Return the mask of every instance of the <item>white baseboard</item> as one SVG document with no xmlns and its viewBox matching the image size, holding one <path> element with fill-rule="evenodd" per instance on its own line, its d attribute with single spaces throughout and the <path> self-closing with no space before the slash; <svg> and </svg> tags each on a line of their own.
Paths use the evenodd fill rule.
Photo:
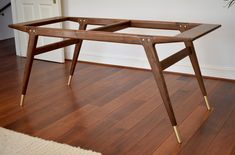
<svg viewBox="0 0 235 155">
<path fill-rule="evenodd" d="M 150 69 L 150 66 L 147 60 L 148 59 L 141 59 L 126 57 L 115 57 L 96 55 L 89 53 L 81 53 L 79 57 L 79 60 L 92 62 L 106 64 L 116 65 L 121 66 L 125 66 L 139 68 Z M 206 76 L 219 78 L 230 79 L 235 80 L 235 67 L 219 67 L 200 65 L 201 70 L 203 75 Z M 194 74 L 191 64 L 186 64 L 178 63 L 168 68 L 167 71 L 175 72 L 180 73 Z M 71 59 L 71 56 L 70 58 L 67 59 Z"/>
</svg>

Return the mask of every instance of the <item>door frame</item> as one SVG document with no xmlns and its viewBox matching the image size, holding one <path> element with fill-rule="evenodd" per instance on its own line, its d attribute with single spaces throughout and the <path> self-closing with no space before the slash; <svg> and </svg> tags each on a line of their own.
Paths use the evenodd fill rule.
<svg viewBox="0 0 235 155">
<path fill-rule="evenodd" d="M 15 31 L 14 29 L 14 38 L 16 51 L 16 55 L 19 56 L 23 56 L 20 50 L 19 43 L 18 45 L 19 41 L 19 34 L 16 29 Z M 17 19 L 16 6 L 15 0 L 11 0 L 12 14 L 13 23 L 17 23 Z"/>
<path fill-rule="evenodd" d="M 14 39 L 15 43 L 16 55 L 19 56 L 24 57 L 24 54 L 21 52 L 24 52 L 20 50 L 19 43 L 20 42 L 19 37 L 20 39 L 19 35 L 19 31 L 15 30 L 14 31 Z M 11 0 L 12 17 L 12 19 L 13 23 L 17 23 L 17 18 L 18 20 L 17 16 L 16 3 L 16 1 L 18 0 Z M 59 13 L 61 17 L 63 14 L 62 5 L 62 1 L 60 0 L 56 2 L 58 3 L 58 4 L 61 9 L 59 9 Z M 61 26 L 62 24 L 62 28 L 64 28 L 64 24 L 62 22 Z M 65 53 L 65 50 L 64 51 Z"/>
</svg>

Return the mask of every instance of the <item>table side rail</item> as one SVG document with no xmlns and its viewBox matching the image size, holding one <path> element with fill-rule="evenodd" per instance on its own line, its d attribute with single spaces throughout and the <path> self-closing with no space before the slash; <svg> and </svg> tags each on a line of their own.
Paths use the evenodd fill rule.
<svg viewBox="0 0 235 155">
<path fill-rule="evenodd" d="M 175 36 L 175 37 L 180 38 L 191 39 L 189 40 L 193 41 L 207 34 L 220 27 L 221 27 L 221 25 L 211 24 L 202 24 L 200 25 L 195 27 L 191 29 L 185 31 Z"/>
<path fill-rule="evenodd" d="M 35 35 L 51 37 L 68 38 L 97 41 L 114 42 L 118 43 L 137 44 L 142 44 L 142 39 L 150 39 L 154 44 L 157 43 L 165 43 L 178 42 L 182 42 L 189 41 L 188 37 L 187 39 L 183 38 L 171 36 L 161 36 L 145 35 L 133 34 L 121 33 L 117 33 L 101 31 L 94 31 L 78 30 L 62 29 L 54 28 L 34 27 L 26 27 L 30 30 L 26 30 L 28 31 L 31 30 Z"/>
<path fill-rule="evenodd" d="M 135 20 L 116 19 L 96 18 L 69 17 L 55 17 L 51 18 L 28 22 L 10 25 L 10 27 L 26 32 L 31 33 L 28 31 L 32 30 L 36 35 L 54 37 L 69 38 L 87 40 L 102 41 L 122 43 L 135 44 L 141 44 L 140 39 L 150 39 L 155 44 L 160 43 L 183 42 L 192 41 L 220 27 L 222 25 L 206 24 L 202 24 L 198 25 L 198 23 L 184 23 L 155 21 Z M 179 30 L 182 26 L 187 27 L 187 30 L 175 36 L 165 36 L 143 35 L 134 34 L 118 33 L 112 33 L 112 32 L 126 28 L 130 27 L 153 28 Z M 86 31 L 84 30 L 73 30 L 52 28 L 37 27 L 40 26 L 59 22 L 68 21 L 76 21 L 86 22 L 82 24 L 93 24 L 97 23 L 100 24 L 108 24 L 104 26 Z M 110 24 L 106 23 L 110 22 Z"/>
<path fill-rule="evenodd" d="M 58 16 L 59 17 L 55 17 L 43 19 L 31 21 L 25 22 L 14 24 L 9 25 L 9 27 L 17 29 L 24 29 L 22 30 L 26 29 L 22 27 L 29 26 L 41 26 L 51 24 L 65 21 L 69 19 L 68 17 Z"/>
</svg>

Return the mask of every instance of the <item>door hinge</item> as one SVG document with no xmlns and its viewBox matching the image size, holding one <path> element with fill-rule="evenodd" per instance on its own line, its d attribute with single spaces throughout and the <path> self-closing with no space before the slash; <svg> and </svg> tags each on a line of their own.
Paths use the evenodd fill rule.
<svg viewBox="0 0 235 155">
<path fill-rule="evenodd" d="M 53 3 L 56 4 L 56 0 L 53 0 Z"/>
</svg>

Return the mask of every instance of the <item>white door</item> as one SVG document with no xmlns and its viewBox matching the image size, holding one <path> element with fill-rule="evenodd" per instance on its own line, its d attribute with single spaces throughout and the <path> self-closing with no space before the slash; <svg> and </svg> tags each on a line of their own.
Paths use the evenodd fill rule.
<svg viewBox="0 0 235 155">
<path fill-rule="evenodd" d="M 14 23 L 17 23 L 29 21 L 45 18 L 48 18 L 57 16 L 61 16 L 61 4 L 60 0 L 11 0 L 12 4 L 13 20 Z M 26 56 L 28 40 L 28 36 L 25 32 L 15 31 L 15 37 L 16 49 L 17 55 L 22 56 Z M 63 63 L 65 61 L 64 54 L 64 48 L 56 50 L 47 53 L 41 54 L 35 57 L 37 59 Z M 40 46 L 55 42 L 62 40 L 63 39 L 57 38 L 43 37 L 39 37 L 39 38 L 37 46 Z M 49 27 L 62 28 L 62 23 L 57 23 L 55 24 L 46 26 Z"/>
</svg>

